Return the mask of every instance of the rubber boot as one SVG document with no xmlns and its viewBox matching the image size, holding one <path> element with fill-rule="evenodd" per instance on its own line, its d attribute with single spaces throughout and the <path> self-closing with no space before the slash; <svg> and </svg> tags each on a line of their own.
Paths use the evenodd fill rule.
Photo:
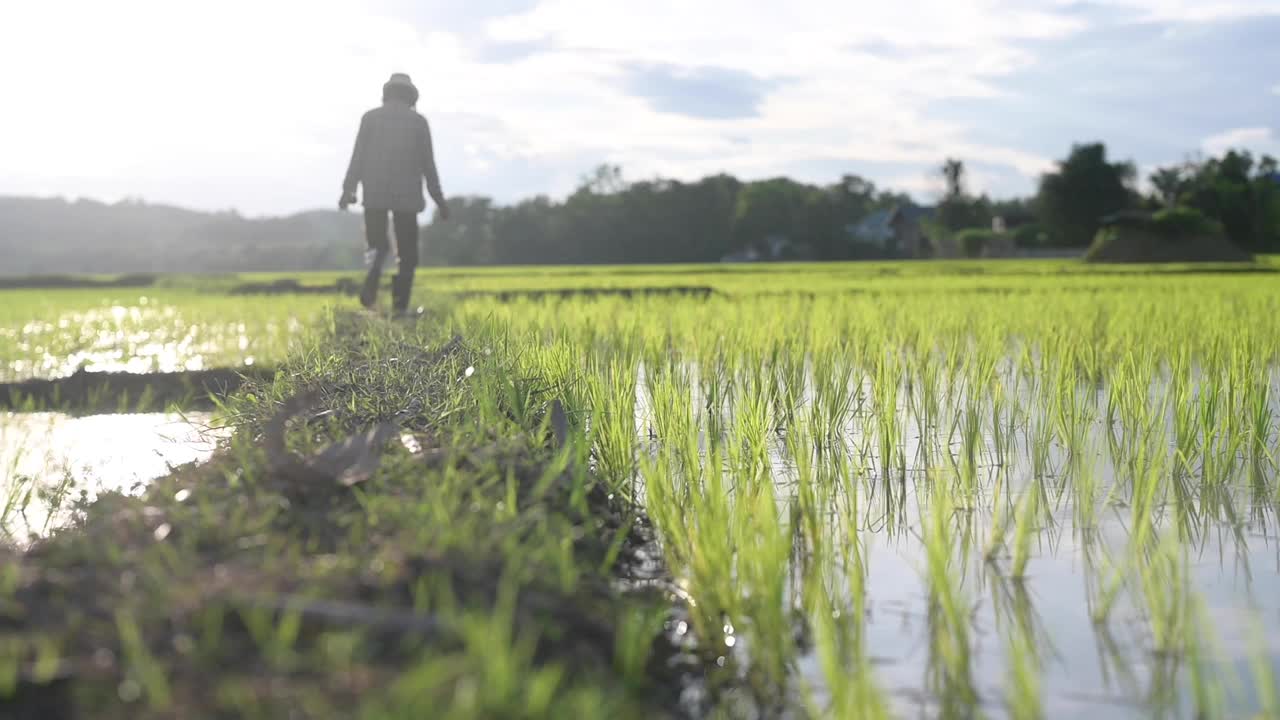
<svg viewBox="0 0 1280 720">
<path fill-rule="evenodd" d="M 368 309 L 373 309 L 376 305 L 378 291 L 382 272 L 390 249 L 384 248 L 366 254 L 366 262 L 369 267 L 359 296 L 361 305 Z"/>
<path fill-rule="evenodd" d="M 392 284 L 392 290 L 393 310 L 397 313 L 404 313 L 407 309 L 412 288 L 413 278 L 412 274 L 399 273 L 394 278 Z"/>
<path fill-rule="evenodd" d="M 377 294 L 380 277 L 380 273 L 378 268 L 375 266 L 369 269 L 361 289 L 359 297 L 361 305 L 366 308 L 371 309 L 376 305 Z"/>
</svg>

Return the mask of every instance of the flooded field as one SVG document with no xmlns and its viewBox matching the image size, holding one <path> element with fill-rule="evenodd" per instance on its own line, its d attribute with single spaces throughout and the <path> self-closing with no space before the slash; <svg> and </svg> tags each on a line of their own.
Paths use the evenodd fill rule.
<svg viewBox="0 0 1280 720">
<path fill-rule="evenodd" d="M 0 381 L 67 376 L 77 371 L 146 373 L 272 365 L 284 358 L 294 337 L 323 313 L 327 303 L 323 298 L 292 296 L 235 297 L 176 290 L 109 295 L 100 290 L 64 290 L 51 293 L 47 291 L 5 291 L 5 305 L 0 310 Z"/>
<path fill-rule="evenodd" d="M 679 650 L 669 662 L 696 668 L 693 680 L 663 681 L 689 715 L 738 718 L 1280 718 L 1280 289 L 1269 276 L 1200 274 L 929 274 L 892 268 L 842 278 L 830 268 L 671 278 L 670 287 L 710 288 L 706 293 L 635 291 L 660 285 L 625 277 L 626 292 L 606 292 L 608 272 L 591 272 L 572 282 L 545 275 L 482 278 L 414 328 L 362 314 L 340 333 L 336 320 L 299 349 L 293 344 L 305 322 L 325 326 L 323 303 L 315 298 L 220 298 L 157 291 L 124 298 L 72 293 L 0 327 L 0 364 L 10 381 L 99 370 L 158 372 L 287 364 L 267 381 L 304 393 L 318 382 L 332 395 L 316 424 L 294 421 L 289 446 L 305 457 L 387 456 L 377 472 L 347 487 L 305 462 L 267 462 L 252 439 L 243 446 L 245 477 L 256 477 L 255 494 L 234 483 L 219 488 L 217 508 L 252 506 L 229 528 L 219 510 L 148 497 L 128 520 L 142 531 L 128 535 L 157 571 L 178 543 L 154 542 L 150 514 L 188 518 L 191 537 L 262 556 L 240 569 L 275 585 L 276 595 L 342 596 L 343 591 L 383 582 L 365 559 L 369 538 L 380 543 L 387 592 L 373 605 L 352 589 L 351 605 L 310 608 L 330 622 L 351 617 L 427 621 L 415 613 L 431 601 L 406 547 L 434 546 L 420 562 L 470 563 L 472 549 L 491 541 L 497 562 L 464 590 L 492 594 L 495 567 L 524 570 L 519 598 L 575 610 L 554 627 L 577 627 L 607 640 L 607 657 L 647 696 L 645 660 L 657 635 Z M 3 531 L 17 544 L 72 520 L 71 501 L 109 491 L 134 492 L 173 466 L 207 459 L 226 430 L 209 414 L 82 414 L 97 411 L 54 406 L 0 420 Z M 587 622 L 629 521 L 653 530 L 643 547 L 661 612 L 626 608 L 603 627 Z M 502 655 L 522 642 L 502 612 L 467 617 L 480 624 L 461 654 L 487 674 L 520 662 L 521 678 L 534 678 L 532 654 Z M 488 432 L 501 425 L 524 452 L 554 452 L 533 483 L 489 462 Z M 299 657 L 349 678 L 346 655 L 272 647 L 275 676 L 295 679 Z M 412 432 L 366 456 L 355 439 L 389 419 L 412 418 Z M 581 524 L 587 488 L 605 487 L 619 527 Z M 251 614 L 254 642 L 294 642 L 288 615 Z M 480 443 L 447 461 L 448 444 L 427 448 L 439 423 L 456 423 L 451 442 Z M 143 617 L 167 655 L 166 662 L 191 669 L 167 647 L 168 613 Z M 264 392 L 242 406 L 272 418 L 283 399 Z M 342 550 L 313 558 L 315 522 Z M 430 588 L 451 587 L 456 568 L 446 563 Z M 117 585 L 119 558 L 104 587 L 132 598 L 133 589 Z M 90 550 L 84 541 L 61 533 L 73 558 Z M 285 538 L 262 531 L 279 523 L 299 533 Z M 596 695 L 585 707 L 604 708 L 618 693 Z M 576 555 L 583 538 L 611 547 Z M 442 662 L 433 636 L 424 668 Z M 59 638 L 65 647 L 85 647 L 79 632 Z M 421 384 L 423 367 L 438 361 L 432 385 Z M 190 572 L 217 585 L 216 566 Z M 218 658 L 228 645 L 212 641 L 202 651 Z M 115 638 L 109 618 L 94 631 Z"/>
<path fill-rule="evenodd" d="M 155 413 L 98 415 L 79 417 L 50 412 L 0 413 L 0 530 L 7 539 L 22 544 L 31 534 L 44 535 L 71 520 L 71 506 L 82 498 L 91 499 L 104 492 L 134 493 L 175 466 L 203 461 L 212 455 L 219 439 L 227 436 L 227 429 L 218 425 L 212 413 Z"/>
<path fill-rule="evenodd" d="M 176 289 L 111 289 L 7 290 L 0 311 L 0 382 L 13 384 L 8 408 L 34 412 L 6 412 L 0 416 L 0 521 L 6 536 L 20 542 L 32 533 L 43 534 L 70 520 L 69 507 L 75 500 L 109 491 L 130 492 L 174 466 L 208 458 L 223 430 L 209 427 L 214 417 L 206 412 L 153 412 L 84 415 L 138 405 L 159 410 L 176 401 L 208 408 L 206 386 L 229 385 L 235 372 L 257 372 L 282 360 L 305 326 L 318 320 L 329 303 L 324 298 L 289 296 L 240 297 Z M 42 395 L 30 408 L 23 405 L 21 381 L 69 378 L 74 375 L 81 381 L 63 387 L 39 388 Z M 123 379 L 91 381 L 107 373 L 128 373 Z M 157 377 L 157 387 L 147 387 L 149 376 Z"/>
<path fill-rule="evenodd" d="M 1135 496 L 1143 486 L 1128 479 L 1133 458 L 1125 453 L 1115 396 L 1081 389 L 1082 433 L 1073 440 L 1048 427 L 1037 458 L 1037 422 L 1050 423 L 1051 402 L 1013 362 L 1001 362 L 992 399 L 947 392 L 929 398 L 916 375 L 898 388 L 894 418 L 886 424 L 871 381 L 848 369 L 849 414 L 834 434 L 817 430 L 822 403 L 811 357 L 791 411 L 802 416 L 791 424 L 772 416 L 765 460 L 780 515 L 792 520 L 784 604 L 803 607 L 813 568 L 833 546 L 852 553 L 862 577 L 851 580 L 839 565 L 827 579 L 839 594 L 862 587 L 867 655 L 896 715 L 932 717 L 943 711 L 935 682 L 947 672 L 935 641 L 940 619 L 931 607 L 930 549 L 921 531 L 936 501 L 950 502 L 954 526 L 948 530 L 956 588 L 967 597 L 970 668 L 960 681 L 986 715 L 1005 716 L 1006 681 L 1016 668 L 1007 653 L 1011 634 L 1025 644 L 1040 675 L 1041 710 L 1049 717 L 1135 718 L 1193 708 L 1195 700 L 1178 679 L 1188 660 L 1159 645 L 1153 630 L 1161 621 L 1145 588 L 1122 577 L 1140 569 L 1121 560 L 1143 533 L 1181 544 L 1177 582 L 1155 588 L 1209 644 L 1199 671 L 1221 677 L 1222 709 L 1232 716 L 1250 716 L 1255 667 L 1280 665 L 1280 544 L 1276 476 L 1270 454 L 1244 451 L 1230 461 L 1210 488 L 1201 486 L 1204 467 L 1182 466 L 1172 434 L 1164 438 L 1165 456 L 1151 461 L 1181 486 L 1156 501 Z M 652 384 L 642 363 L 636 380 L 635 414 L 643 459 L 636 480 L 637 498 L 647 504 L 646 471 L 658 482 L 672 482 L 663 440 L 672 428 L 659 414 L 672 410 L 671 378 L 659 375 Z M 736 467 L 714 449 L 731 441 L 736 420 L 731 405 L 698 426 L 698 473 L 714 460 L 730 479 Z M 819 650 L 798 640 L 792 670 L 822 704 L 832 701 Z M 692 416 L 709 405 L 696 365 L 676 369 Z M 902 427 L 901 446 L 881 446 L 884 428 Z M 750 501 L 739 487 L 731 482 L 723 489 L 733 502 Z M 750 638 L 734 638 L 734 650 L 749 659 Z M 1280 418 L 1280 393 L 1272 393 L 1267 411 Z M 1170 394 L 1168 377 L 1153 386 L 1152 396 Z M 966 502 L 935 496 L 960 490 Z M 1280 388 L 1274 371 L 1269 387 Z"/>
<path fill-rule="evenodd" d="M 687 631 L 735 689 L 717 697 L 717 706 L 840 717 L 1268 717 L 1278 710 L 1275 669 L 1280 666 L 1280 552 L 1277 533 L 1280 385 L 1280 289 L 1267 282 L 1207 277 L 1185 280 L 1183 291 L 1116 278 L 1084 293 L 1047 287 L 1038 292 L 976 292 L 677 300 L 471 303 L 461 312 L 475 322 L 486 316 L 523 346 L 529 364 L 567 397 L 601 474 L 646 510 L 690 607 Z"/>
</svg>

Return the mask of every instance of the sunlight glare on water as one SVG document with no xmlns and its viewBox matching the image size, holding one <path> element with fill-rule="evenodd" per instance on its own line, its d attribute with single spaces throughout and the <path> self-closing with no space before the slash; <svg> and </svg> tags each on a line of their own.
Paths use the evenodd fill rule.
<svg viewBox="0 0 1280 720">
<path fill-rule="evenodd" d="M 74 417 L 59 413 L 5 413 L 0 416 L 0 532 L 9 539 L 20 542 L 31 534 L 45 534 L 70 520 L 69 505 L 83 494 L 91 499 L 104 491 L 131 492 L 179 465 L 207 460 L 229 431 L 218 426 L 212 413 L 126 414 Z"/>
<path fill-rule="evenodd" d="M 185 304 L 166 304 L 143 296 L 126 304 L 115 304 L 81 310 L 62 310 L 56 315 L 0 329 L 0 380 L 66 377 L 80 370 L 91 372 L 167 373 L 249 365 L 278 356 L 304 325 L 293 315 L 298 308 L 277 302 L 266 315 L 247 298 L 241 307 L 223 301 L 225 308 L 196 301 Z"/>
</svg>

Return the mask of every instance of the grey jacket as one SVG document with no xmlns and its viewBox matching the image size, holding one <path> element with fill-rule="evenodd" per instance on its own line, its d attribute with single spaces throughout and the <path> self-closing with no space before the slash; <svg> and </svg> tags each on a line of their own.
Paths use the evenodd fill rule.
<svg viewBox="0 0 1280 720">
<path fill-rule="evenodd" d="M 363 186 L 363 206 L 370 209 L 421 212 L 426 206 L 423 190 L 424 177 L 431 196 L 439 206 L 443 204 L 443 196 L 435 164 L 430 130 L 427 120 L 409 105 L 391 100 L 363 115 L 343 187 L 345 194 L 354 194 L 358 185 Z"/>
</svg>

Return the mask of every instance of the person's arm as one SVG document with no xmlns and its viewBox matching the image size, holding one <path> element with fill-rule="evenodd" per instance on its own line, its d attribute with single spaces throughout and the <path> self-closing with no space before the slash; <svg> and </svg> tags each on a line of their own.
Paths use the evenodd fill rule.
<svg viewBox="0 0 1280 720">
<path fill-rule="evenodd" d="M 367 116 L 361 118 L 361 123 L 359 128 L 349 164 L 343 183 L 343 190 L 339 205 L 341 209 L 346 209 L 347 206 L 356 202 L 356 193 L 360 178 L 360 168 L 367 143 L 368 127 Z"/>
<path fill-rule="evenodd" d="M 447 220 L 449 213 L 442 189 L 434 157 L 433 144 L 429 124 L 424 118 L 420 137 L 423 173 L 429 194 L 437 206 L 440 218 Z"/>
</svg>

